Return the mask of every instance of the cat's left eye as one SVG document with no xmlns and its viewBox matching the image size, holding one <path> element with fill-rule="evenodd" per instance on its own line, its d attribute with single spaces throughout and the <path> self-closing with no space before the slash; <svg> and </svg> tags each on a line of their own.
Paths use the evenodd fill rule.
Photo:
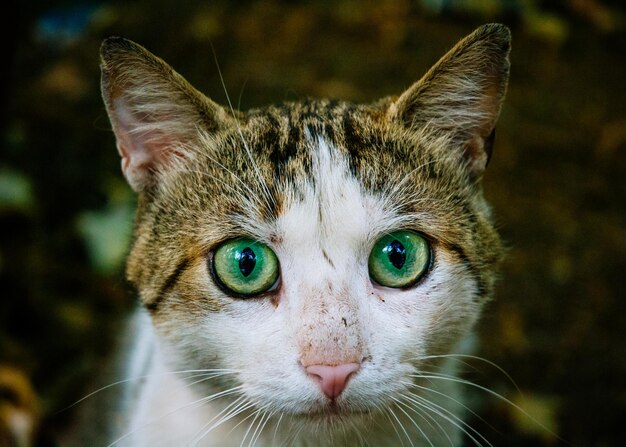
<svg viewBox="0 0 626 447">
<path fill-rule="evenodd" d="M 268 291 L 275 285 L 278 279 L 279 269 L 278 259 L 273 251 L 266 245 L 248 238 L 240 238 L 224 242 L 214 251 L 212 266 L 214 274 L 218 282 L 224 289 L 237 295 L 252 296 Z"/>
<path fill-rule="evenodd" d="M 370 276 L 375 282 L 383 286 L 394 288 L 402 288 L 411 286 L 421 279 L 427 271 L 431 260 L 431 250 L 428 240 L 416 232 L 405 230 L 400 230 L 385 235 L 376 242 L 370 254 L 368 264 Z"/>
</svg>

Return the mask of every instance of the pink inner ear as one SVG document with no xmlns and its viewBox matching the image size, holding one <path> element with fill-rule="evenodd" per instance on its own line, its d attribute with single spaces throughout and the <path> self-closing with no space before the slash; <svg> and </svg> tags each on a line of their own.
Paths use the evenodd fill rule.
<svg viewBox="0 0 626 447">
<path fill-rule="evenodd" d="M 121 159 L 122 170 L 128 182 L 135 191 L 139 191 L 143 189 L 150 183 L 153 172 L 166 163 L 167 159 L 167 148 L 169 144 L 169 139 L 156 129 L 148 130 L 141 130 L 147 125 L 132 114 L 128 109 L 124 100 L 117 98 L 115 103 L 113 126 L 117 141 L 117 146 Z"/>
</svg>

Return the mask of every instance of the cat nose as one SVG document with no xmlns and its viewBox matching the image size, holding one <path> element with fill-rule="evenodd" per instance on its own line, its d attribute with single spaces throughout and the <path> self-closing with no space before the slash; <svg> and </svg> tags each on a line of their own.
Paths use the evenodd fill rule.
<svg viewBox="0 0 626 447">
<path fill-rule="evenodd" d="M 324 365 L 311 365 L 306 367 L 305 369 L 308 375 L 319 381 L 320 386 L 324 394 L 329 398 L 333 400 L 341 394 L 346 387 L 349 379 L 360 367 L 360 364 L 356 363 L 347 363 L 334 366 Z"/>
</svg>

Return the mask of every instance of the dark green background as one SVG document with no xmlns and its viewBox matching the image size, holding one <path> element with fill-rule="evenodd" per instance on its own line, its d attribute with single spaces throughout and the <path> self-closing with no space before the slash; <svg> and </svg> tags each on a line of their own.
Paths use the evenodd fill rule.
<svg viewBox="0 0 626 447">
<path fill-rule="evenodd" d="M 509 93 L 501 118 L 494 156 L 485 178 L 487 195 L 495 207 L 499 227 L 510 248 L 494 302 L 488 306 L 479 328 L 481 339 L 479 355 L 501 366 L 514 379 L 519 391 L 503 373 L 484 362 L 468 362 L 466 377 L 505 395 L 563 438 L 559 440 L 510 405 L 479 391 L 473 396 L 479 415 L 471 422 L 496 446 L 615 446 L 626 445 L 626 116 L 626 14 L 621 0 L 496 0 L 476 2 L 422 0 L 238 2 L 215 1 L 21 2 L 15 15 L 4 15 L 16 31 L 6 39 L 2 74 L 0 191 L 0 363 L 18 366 L 32 381 L 41 400 L 44 417 L 41 444 L 52 443 L 56 433 L 64 429 L 78 408 L 59 411 L 91 390 L 123 316 L 133 306 L 132 290 L 123 282 L 122 261 L 128 241 L 134 198 L 122 178 L 112 133 L 99 94 L 98 47 L 104 36 L 121 35 L 137 41 L 169 62 L 193 84 L 220 103 L 227 102 L 212 52 L 213 45 L 231 100 L 243 109 L 308 96 L 331 96 L 363 102 L 400 92 L 411 84 L 453 44 L 479 24 L 494 20 L 509 24 L 513 33 L 512 72 Z"/>
</svg>

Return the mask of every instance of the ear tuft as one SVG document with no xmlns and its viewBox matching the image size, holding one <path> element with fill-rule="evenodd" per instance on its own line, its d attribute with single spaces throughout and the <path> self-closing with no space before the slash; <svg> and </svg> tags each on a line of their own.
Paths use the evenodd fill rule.
<svg viewBox="0 0 626 447">
<path fill-rule="evenodd" d="M 388 113 L 390 119 L 414 131 L 446 136 L 450 137 L 455 146 L 462 148 L 464 157 L 472 175 L 479 177 L 484 170 L 490 157 L 495 126 L 506 90 L 509 71 L 510 31 L 506 26 L 499 24 L 489 24 L 481 27 L 462 40 L 428 71 L 426 75 L 402 94 L 391 106 Z"/>
<path fill-rule="evenodd" d="M 196 90 L 167 64 L 134 42 L 120 37 L 111 37 L 104 40 L 100 48 L 102 77 L 101 84 L 103 97 L 116 138 L 118 150 L 122 159 L 122 170 L 130 185 L 139 192 L 153 185 L 156 172 L 166 169 L 174 157 L 185 157 L 185 151 L 197 140 L 199 129 L 212 132 L 229 125 L 232 119 L 223 109 Z"/>
</svg>

